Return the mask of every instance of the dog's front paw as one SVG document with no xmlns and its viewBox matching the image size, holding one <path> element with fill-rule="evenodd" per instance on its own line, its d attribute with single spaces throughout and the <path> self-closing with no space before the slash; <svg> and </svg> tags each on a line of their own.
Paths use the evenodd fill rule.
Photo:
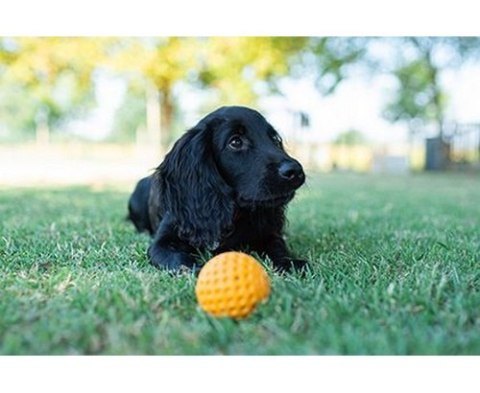
<svg viewBox="0 0 480 393">
<path fill-rule="evenodd" d="M 197 265 L 194 257 L 189 254 L 182 252 L 175 252 L 165 248 L 160 247 L 156 247 L 153 243 L 148 250 L 148 254 L 150 263 L 156 267 L 161 269 L 165 269 L 171 272 L 181 272 L 195 270 L 197 267 Z"/>
<path fill-rule="evenodd" d="M 279 272 L 288 272 L 286 273 L 295 272 L 304 272 L 308 265 L 308 261 L 300 259 L 285 257 L 280 260 L 274 261 L 274 268 Z"/>
</svg>

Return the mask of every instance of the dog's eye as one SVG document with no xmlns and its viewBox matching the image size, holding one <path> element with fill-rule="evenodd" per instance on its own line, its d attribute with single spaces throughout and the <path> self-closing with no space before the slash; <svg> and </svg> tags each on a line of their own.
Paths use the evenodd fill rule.
<svg viewBox="0 0 480 393">
<path fill-rule="evenodd" d="M 229 147 L 234 150 L 239 150 L 243 148 L 244 147 L 244 143 L 242 139 L 238 136 L 234 136 L 229 140 L 228 145 Z"/>
<path fill-rule="evenodd" d="M 280 147 L 282 147 L 282 141 L 281 137 L 277 134 L 274 134 L 272 137 L 272 139 L 275 144 L 276 145 Z"/>
</svg>

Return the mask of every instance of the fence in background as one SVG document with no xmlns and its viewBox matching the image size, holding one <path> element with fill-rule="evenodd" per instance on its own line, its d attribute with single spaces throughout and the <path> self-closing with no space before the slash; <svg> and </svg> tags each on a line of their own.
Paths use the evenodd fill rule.
<svg viewBox="0 0 480 393">
<path fill-rule="evenodd" d="M 480 168 L 480 124 L 461 124 L 452 122 L 442 124 L 442 134 L 425 139 L 426 153 L 426 161 L 425 170 L 463 170 L 476 169 Z M 428 130 L 424 129 L 419 135 L 428 134 Z"/>
<path fill-rule="evenodd" d="M 480 124 L 461 124 L 453 123 L 444 125 L 444 133 L 446 136 L 446 141 L 449 145 L 449 163 L 455 167 L 476 166 L 480 165 Z"/>
</svg>

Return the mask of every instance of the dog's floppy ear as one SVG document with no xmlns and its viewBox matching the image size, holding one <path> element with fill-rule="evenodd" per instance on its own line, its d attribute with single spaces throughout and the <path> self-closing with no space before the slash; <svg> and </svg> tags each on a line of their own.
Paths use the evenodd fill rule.
<svg viewBox="0 0 480 393">
<path fill-rule="evenodd" d="M 216 248 L 221 238 L 222 234 L 230 230 L 233 220 L 235 206 L 231 188 L 225 183 L 218 170 L 214 160 L 212 145 L 212 132 L 223 120 L 216 118 L 201 121 L 196 127 L 190 130 L 181 138 L 176 143 L 157 170 L 156 176 L 159 183 L 159 205 L 162 215 L 169 214 L 181 239 L 196 247 Z"/>
</svg>

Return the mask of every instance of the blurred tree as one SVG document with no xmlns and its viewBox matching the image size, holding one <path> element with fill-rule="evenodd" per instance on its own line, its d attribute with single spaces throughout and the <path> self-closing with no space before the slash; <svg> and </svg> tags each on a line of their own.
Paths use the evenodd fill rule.
<svg viewBox="0 0 480 393">
<path fill-rule="evenodd" d="M 128 76 L 130 87 L 137 91 L 141 89 L 144 93 L 146 102 L 146 121 L 149 131 L 158 141 L 162 145 L 168 143 L 168 134 L 171 130 L 175 112 L 175 102 L 174 87 L 181 81 L 188 79 L 192 71 L 198 68 L 195 42 L 199 39 L 191 38 L 167 37 L 155 38 L 123 38 L 112 41 L 108 46 L 107 52 L 109 56 L 107 64 L 110 68 Z"/>
<path fill-rule="evenodd" d="M 301 77 L 309 74 L 314 76 L 317 89 L 324 95 L 328 95 L 334 92 L 342 80 L 346 79 L 354 68 L 365 63 L 368 44 L 372 39 L 365 37 L 310 37 L 307 41 L 305 46 L 295 59 L 292 75 L 297 77 Z"/>
<path fill-rule="evenodd" d="M 220 103 L 253 104 L 260 93 L 259 89 L 271 89 L 274 78 L 288 74 L 289 53 L 294 53 L 307 38 L 238 37 L 185 38 L 168 37 L 166 38 L 141 38 L 119 39 L 109 49 L 110 59 L 109 63 L 112 68 L 128 75 L 132 85 L 141 86 L 145 92 L 147 107 L 147 127 L 155 132 L 161 133 L 160 143 L 164 145 L 170 142 L 177 107 L 175 88 L 181 83 L 185 83 L 215 92 L 214 100 L 207 106 L 211 107 Z M 156 119 L 155 105 L 159 105 L 160 117 Z"/>
<path fill-rule="evenodd" d="M 88 38 L 78 38 L 56 37 L 40 38 L 18 37 L 19 38 L 0 38 L 0 68 L 1 74 L 0 85 L 14 91 L 17 97 L 21 96 L 25 98 L 29 110 L 24 111 L 23 121 L 19 124 L 19 119 L 15 119 L 14 113 L 19 109 L 24 110 L 9 99 L 10 95 L 4 97 L 0 103 L 1 111 L 7 114 L 3 119 L 11 126 L 23 131 L 30 130 L 32 125 L 36 123 L 41 119 L 50 128 L 57 126 L 64 120 L 80 113 L 82 109 L 87 109 L 93 105 L 94 99 L 92 78 L 94 70 L 102 57 L 102 47 L 99 40 Z"/>
<path fill-rule="evenodd" d="M 216 94 L 213 104 L 220 102 L 224 105 L 228 104 L 251 105 L 255 103 L 260 94 L 278 92 L 277 83 L 279 79 L 288 75 L 293 64 L 298 59 L 297 55 L 305 48 L 309 38 L 301 37 L 214 37 L 202 40 L 201 53 L 201 69 L 196 77 L 200 87 L 212 89 Z"/>
<path fill-rule="evenodd" d="M 146 127 L 146 122 L 145 95 L 143 91 L 130 87 L 124 97 L 123 101 L 116 111 L 111 135 L 109 139 L 116 142 L 134 142 L 136 136 L 135 132 Z"/>
<path fill-rule="evenodd" d="M 338 85 L 347 75 L 348 66 L 358 62 L 365 53 L 366 38 L 303 37 L 214 37 L 207 40 L 204 48 L 202 60 L 202 69 L 199 74 L 198 78 L 201 85 L 215 89 L 218 93 L 218 99 L 223 102 L 246 104 L 253 104 L 260 94 L 281 93 L 279 89 L 279 81 L 286 76 L 301 78 L 307 75 L 313 76 L 317 87 L 321 93 L 327 95 L 333 92 Z"/>
<path fill-rule="evenodd" d="M 330 94 L 348 74 L 348 66 L 356 63 L 364 55 L 366 39 L 354 38 L 306 37 L 228 37 L 192 38 L 164 37 L 160 38 L 104 38 L 100 40 L 89 38 L 18 38 L 1 40 L 0 63 L 5 66 L 3 80 L 13 81 L 30 93 L 36 109 L 35 119 L 46 113 L 47 122 L 51 126 L 66 118 L 79 108 L 86 108 L 92 101 L 92 76 L 96 67 L 106 66 L 121 73 L 129 79 L 130 89 L 136 91 L 137 96 L 128 103 L 136 108 L 134 118 L 141 122 L 142 118 L 139 109 L 140 98 L 137 93 L 145 94 L 147 128 L 154 131 L 161 143 L 168 143 L 177 107 L 177 87 L 183 84 L 202 89 L 210 100 L 205 109 L 220 105 L 233 104 L 254 105 L 259 97 L 266 94 L 281 93 L 280 81 L 287 76 L 313 78 L 322 94 Z M 127 132 L 126 127 L 139 126 L 134 122 L 124 121 L 123 131 L 116 123 L 117 130 L 121 133 Z"/>
<path fill-rule="evenodd" d="M 4 127 L 6 136 L 11 140 L 24 140 L 30 138 L 34 135 L 36 124 L 35 119 L 36 119 L 38 103 L 28 92 L 17 84 L 10 81 L 0 80 L 0 125 Z"/>
<path fill-rule="evenodd" d="M 397 78 L 398 84 L 396 94 L 386 107 L 384 114 L 385 118 L 393 122 L 402 121 L 409 123 L 413 133 L 413 124 L 417 120 L 434 123 L 440 138 L 443 134 L 442 125 L 444 121 L 447 101 L 447 94 L 441 83 L 441 73 L 448 69 L 456 68 L 464 64 L 467 60 L 478 59 L 480 44 L 480 39 L 473 37 L 405 37 L 403 38 L 389 39 L 391 45 L 400 49 L 397 55 L 397 61 L 393 68 L 388 71 Z"/>
<path fill-rule="evenodd" d="M 156 102 L 160 107 L 160 123 L 158 127 L 163 135 L 160 142 L 167 144 L 173 131 L 172 126 L 177 106 L 175 88 L 181 83 L 187 83 L 209 93 L 204 110 L 209 110 L 218 105 L 254 105 L 260 95 L 279 93 L 279 81 L 286 76 L 302 77 L 306 74 L 317 75 L 317 86 L 326 94 L 330 94 L 345 76 L 345 65 L 355 63 L 364 52 L 364 42 L 359 39 L 346 39 L 295 37 L 226 37 L 188 38 L 170 37 L 168 38 L 119 39 L 109 50 L 111 67 L 118 71 L 129 75 L 132 84 L 142 85 L 146 95 L 147 105 L 147 124 L 156 124 L 154 107 Z M 152 91 L 152 85 L 157 92 Z"/>
</svg>

